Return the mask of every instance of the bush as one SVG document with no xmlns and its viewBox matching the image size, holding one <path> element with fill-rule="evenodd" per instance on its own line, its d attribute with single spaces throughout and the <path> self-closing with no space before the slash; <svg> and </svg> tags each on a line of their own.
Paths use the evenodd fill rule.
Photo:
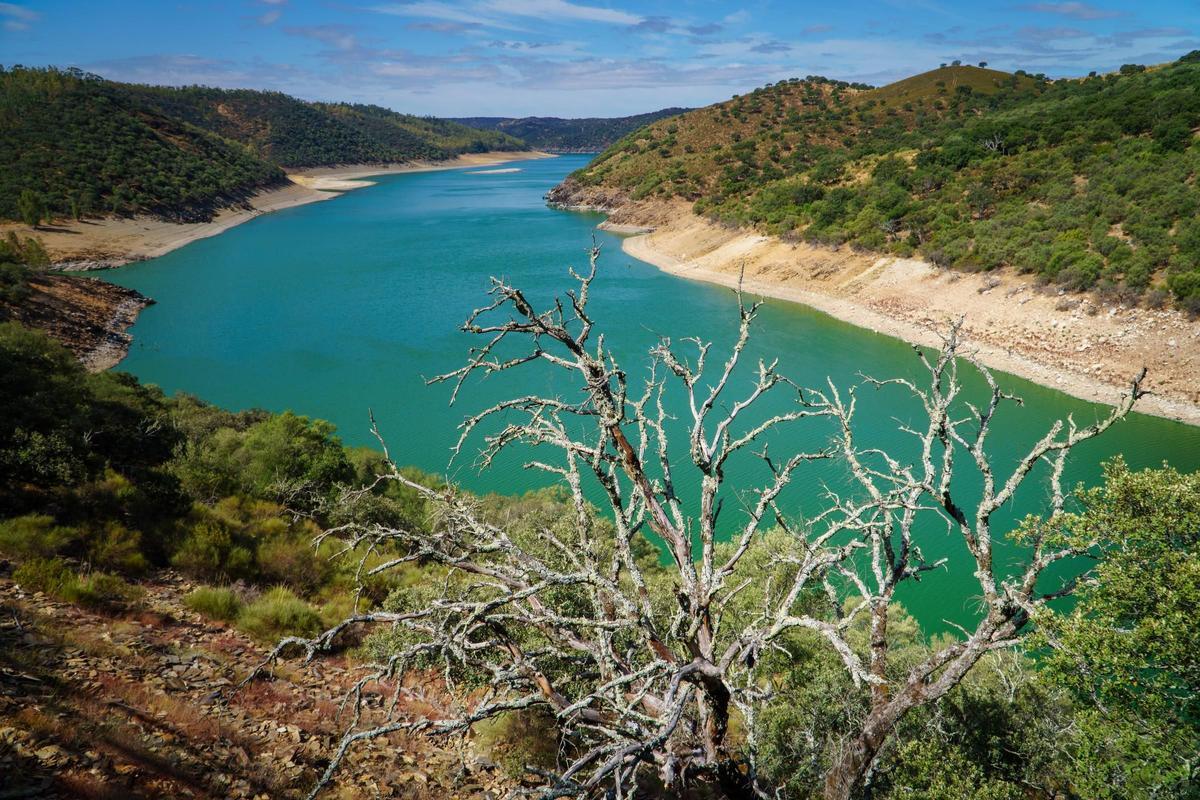
<svg viewBox="0 0 1200 800">
<path fill-rule="evenodd" d="M 334 568 L 329 561 L 315 551 L 308 537 L 289 536 L 266 541 L 260 544 L 257 551 L 258 571 L 264 581 L 283 584 L 303 595 L 310 595 L 324 585 L 331 575 Z"/>
<path fill-rule="evenodd" d="M 73 528 L 56 525 L 54 519 L 47 515 L 32 514 L 11 519 L 0 522 L 0 552 L 7 556 L 23 560 L 36 558 L 47 559 L 61 554 L 79 540 L 79 533 Z"/>
<path fill-rule="evenodd" d="M 475 744 L 479 751 L 498 764 L 509 777 L 519 779 L 526 776 L 526 765 L 548 771 L 555 767 L 558 751 L 557 731 L 553 715 L 543 709 L 533 708 L 522 711 L 509 713 L 477 724 L 474 729 L 476 735 Z"/>
<path fill-rule="evenodd" d="M 129 575 L 138 575 L 144 573 L 150 565 L 141 548 L 141 536 L 139 532 L 128 529 L 119 523 L 109 521 L 99 535 L 95 536 L 89 545 L 88 552 L 89 559 L 94 565 Z"/>
<path fill-rule="evenodd" d="M 144 594 L 144 590 L 128 583 L 118 576 L 105 573 L 96 572 L 82 577 L 75 576 L 61 588 L 59 595 L 61 599 L 87 608 L 98 609 L 121 609 L 139 600 Z"/>
<path fill-rule="evenodd" d="M 258 599 L 244 608 L 237 618 L 238 627 L 257 639 L 270 642 L 286 636 L 312 636 L 320 632 L 323 626 L 322 618 L 316 610 L 285 587 L 276 587 L 263 595 Z"/>
<path fill-rule="evenodd" d="M 194 525 L 170 561 L 174 566 L 189 575 L 203 579 L 226 579 L 249 578 L 253 576 L 254 554 L 246 547 L 235 541 L 234 533 L 214 520 L 204 520 Z"/>
<path fill-rule="evenodd" d="M 63 601 L 89 608 L 121 608 L 139 599 L 143 593 L 141 589 L 127 583 L 118 576 L 98 572 L 83 576 L 78 576 L 62 558 L 34 559 L 20 566 L 14 573 L 14 581 L 25 589 L 43 592 Z"/>
<path fill-rule="evenodd" d="M 38 591 L 57 596 L 67 584 L 75 579 L 73 572 L 62 558 L 34 558 L 24 563 L 15 570 L 13 578 L 18 585 L 29 591 Z"/>
<path fill-rule="evenodd" d="M 211 587 L 205 586 L 196 589 L 184 597 L 183 602 L 186 607 L 208 618 L 231 622 L 237 619 L 243 607 L 243 603 L 235 591 L 227 587 Z"/>
</svg>

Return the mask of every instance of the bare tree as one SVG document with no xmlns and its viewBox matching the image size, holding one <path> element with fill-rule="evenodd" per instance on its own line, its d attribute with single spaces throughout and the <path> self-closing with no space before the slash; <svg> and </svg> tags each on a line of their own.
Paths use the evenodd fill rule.
<svg viewBox="0 0 1200 800">
<path fill-rule="evenodd" d="M 634 388 L 598 333 L 587 309 L 599 249 L 593 247 L 589 272 L 547 310 L 537 311 L 521 290 L 494 278 L 490 304 L 473 312 L 463 329 L 484 339 L 462 368 L 434 380 L 453 382 L 455 397 L 470 377 L 546 366 L 580 389 L 578 397 L 526 395 L 498 403 L 464 420 L 456 452 L 474 435 L 482 436 L 482 466 L 520 444 L 528 467 L 555 475 L 568 489 L 574 515 L 569 525 L 522 537 L 488 519 L 471 497 L 453 489 L 431 490 L 393 469 L 378 480 L 400 482 L 437 507 L 433 533 L 351 525 L 328 532 L 351 548 L 388 549 L 401 555 L 370 570 L 373 574 L 412 563 L 440 565 L 446 578 L 437 595 L 406 608 L 358 614 L 313 639 L 286 639 L 267 663 L 298 644 L 313 659 L 352 624 L 390 624 L 402 643 L 362 681 L 393 680 L 397 699 L 406 691 L 398 678 L 416 665 L 440 664 L 449 685 L 468 672 L 487 687 L 432 715 L 412 719 L 398 713 L 379 725 L 351 725 L 314 794 L 327 784 L 352 744 L 398 731 L 464 735 L 478 721 L 537 707 L 553 713 L 563 745 L 560 768 L 539 774 L 538 797 L 630 797 L 639 785 L 678 789 L 703 782 L 731 798 L 768 797 L 754 764 L 756 722 L 771 694 L 762 656 L 798 634 L 826 643 L 855 684 L 870 692 L 870 713 L 835 753 L 823 787 L 827 798 L 847 798 L 860 787 L 897 722 L 911 710 L 946 695 L 986 653 L 1016 644 L 1035 609 L 1072 589 L 1069 583 L 1047 592 L 1038 587 L 1044 569 L 1080 550 L 1048 547 L 1046 534 L 1063 505 L 1062 471 L 1070 449 L 1122 419 L 1140 394 L 1140 375 L 1119 406 L 1090 426 L 1057 422 L 1010 473 L 998 477 L 985 447 L 994 417 L 1006 402 L 1015 402 L 965 350 L 953 324 L 934 359 L 916 350 L 929 380 L 865 381 L 864 386 L 912 393 L 925 409 L 921 425 L 904 428 L 916 442 L 916 461 L 858 445 L 855 436 L 856 390 L 803 390 L 777 372 L 774 360 L 739 370 L 758 308 L 738 295 L 740 329 L 731 352 L 710 376 L 710 344 L 690 338 L 687 356 L 666 338 L 652 348 L 648 380 Z M 976 626 L 898 679 L 889 673 L 887 628 L 898 586 L 944 564 L 923 557 L 917 529 L 930 516 L 962 538 L 973 559 L 984 611 Z M 1024 566 L 1001 574 L 994 563 L 992 518 L 1041 462 L 1048 462 L 1052 501 L 1043 525 L 1031 527 Z M 839 493 L 808 483 L 828 498 L 823 511 L 802 521 L 784 511 L 780 493 L 816 459 L 844 466 L 854 489 Z M 822 426 L 830 432 L 828 448 L 775 457 L 762 442 L 773 432 L 797 424 Z M 678 391 L 687 410 L 687 459 L 670 456 L 665 395 Z M 790 542 L 765 577 L 750 568 L 747 556 L 770 528 Z M 764 478 L 758 488 L 724 487 L 729 459 L 757 455 Z M 957 368 L 964 359 L 981 370 L 991 391 L 981 407 L 962 401 Z M 670 580 L 653 579 L 637 555 L 636 538 L 649 530 L 661 545 Z M 970 509 L 952 494 L 952 477 L 966 469 L 982 477 L 982 498 Z M 682 469 L 698 473 L 698 495 L 685 503 L 675 478 Z M 848 632 L 859 621 L 869 622 L 870 647 L 856 649 Z M 741 503 L 740 519 L 722 526 L 722 509 L 730 497 Z M 764 414 L 759 405 L 768 394 L 787 400 L 781 410 Z M 731 611 L 747 592 L 755 592 L 752 613 Z M 604 500 L 601 514 L 586 500 L 589 486 Z"/>
</svg>

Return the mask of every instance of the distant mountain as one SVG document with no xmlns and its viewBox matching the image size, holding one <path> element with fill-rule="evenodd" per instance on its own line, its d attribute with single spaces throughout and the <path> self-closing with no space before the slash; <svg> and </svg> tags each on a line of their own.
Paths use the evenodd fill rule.
<svg viewBox="0 0 1200 800">
<path fill-rule="evenodd" d="M 686 112 L 687 108 L 667 108 L 661 110 L 633 116 L 608 118 L 588 118 L 526 117 L 522 118 L 484 117 L 454 118 L 455 122 L 475 128 L 502 132 L 521 139 L 534 148 L 551 152 L 599 152 L 630 132 L 656 121 Z"/>
<path fill-rule="evenodd" d="M 16 219 L 21 192 L 34 192 L 53 216 L 144 213 L 179 220 L 207 219 L 216 209 L 242 204 L 257 191 L 286 181 L 283 168 L 446 159 L 465 152 L 528 149 L 526 144 L 503 133 L 473 129 L 452 121 L 404 115 L 376 106 L 305 102 L 281 93 L 196 87 L 174 88 L 121 84 L 75 70 L 14 68 L 0 71 L 0 218 Z"/>
<path fill-rule="evenodd" d="M 1093 288 L 1130 300 L 1144 293 L 1158 304 L 1169 289 L 1183 305 L 1200 313 L 1200 133 L 1200 50 L 1172 63 L 1150 68 L 1128 64 L 1117 73 L 1051 81 L 1041 76 L 954 65 L 877 88 L 814 77 L 784 81 L 647 127 L 624 137 L 552 192 L 551 202 L 616 209 L 657 198 L 691 199 L 696 212 L 730 223 L 835 246 L 845 243 L 876 252 L 920 256 L 939 265 L 982 271 L 1008 265 L 1072 289 Z"/>
</svg>

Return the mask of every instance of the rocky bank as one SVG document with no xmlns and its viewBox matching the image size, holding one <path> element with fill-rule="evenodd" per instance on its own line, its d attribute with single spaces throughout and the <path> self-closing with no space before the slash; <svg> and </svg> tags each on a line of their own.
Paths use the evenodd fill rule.
<svg viewBox="0 0 1200 800">
<path fill-rule="evenodd" d="M 1070 293 L 1009 269 L 980 274 L 939 268 L 927 262 L 785 240 L 701 218 L 683 201 L 635 200 L 619 189 L 581 186 L 570 177 L 547 195 L 547 202 L 561 209 L 606 212 L 604 228 L 633 235 L 623 241 L 625 252 L 678 276 L 731 286 L 741 285 L 749 292 L 808 305 L 850 323 L 921 345 L 937 345 L 937 327 L 963 316 L 966 340 L 985 364 L 1084 399 L 1113 404 L 1143 366 L 1148 369 L 1147 387 L 1153 393 L 1138 403 L 1138 411 L 1200 425 L 1200 322 L 1175 309 L 1125 306 L 1088 293 Z"/>
</svg>

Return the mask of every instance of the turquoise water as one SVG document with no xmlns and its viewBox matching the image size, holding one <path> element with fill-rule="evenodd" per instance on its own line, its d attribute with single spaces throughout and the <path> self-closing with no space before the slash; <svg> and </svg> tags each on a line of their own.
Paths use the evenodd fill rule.
<svg viewBox="0 0 1200 800">
<path fill-rule="evenodd" d="M 668 276 L 621 253 L 618 237 L 593 230 L 603 217 L 550 210 L 541 196 L 587 157 L 566 156 L 521 164 L 518 173 L 482 174 L 461 170 L 378 177 L 376 185 L 327 202 L 272 213 L 159 258 L 105 274 L 112 281 L 138 289 L 159 302 L 143 312 L 133 330 L 134 344 L 121 368 L 170 392 L 185 391 L 227 408 L 287 409 L 334 422 L 347 443 L 369 445 L 368 412 L 373 409 L 396 461 L 451 475 L 471 490 L 516 493 L 547 482 L 511 459 L 480 475 L 469 457 L 448 466 L 449 450 L 462 417 L 505 396 L 539 390 L 578 396 L 539 368 L 470 385 L 451 408 L 447 385 L 427 387 L 423 379 L 462 365 L 472 338 L 457 329 L 472 308 L 485 304 L 489 275 L 505 276 L 542 303 L 570 285 L 567 267 L 585 268 L 592 235 L 602 245 L 601 270 L 593 290 L 592 314 L 632 378 L 645 374 L 647 349 L 661 336 L 698 336 L 718 342 L 710 362 L 716 367 L 737 329 L 736 305 L 730 290 Z M 842 387 L 857 383 L 860 375 L 918 377 L 918 362 L 908 346 L 800 306 L 769 300 L 762 311 L 746 365 L 767 354 L 778 355 L 782 372 L 803 385 L 821 386 L 828 375 Z M 1200 428 L 1137 415 L 1078 450 L 1067 479 L 1095 482 L 1100 461 L 1120 452 L 1133 466 L 1156 466 L 1165 461 L 1184 469 L 1200 469 Z M 906 600 L 928 629 L 942 629 L 944 619 L 966 624 L 973 616 L 973 582 L 961 544 L 933 525 L 922 534 L 926 556 L 951 556 L 951 569 L 930 574 Z M 1098 407 L 1006 375 L 1001 382 L 1026 400 L 1025 408 L 1010 408 L 993 433 L 994 450 L 1001 463 L 1011 463 L 1060 415 L 1092 420 Z M 918 407 L 896 392 L 861 390 L 859 442 L 905 455 L 908 446 L 895 421 L 914 419 Z M 821 486 L 841 481 L 834 467 L 818 463 L 801 472 L 785 503 L 798 513 L 819 509 Z M 822 448 L 831 430 L 818 421 L 791 428 L 770 440 L 773 455 Z M 761 463 L 747 459 L 730 464 L 729 486 L 743 491 L 766 480 Z M 1045 503 L 1046 485 L 1038 481 L 1019 494 L 1007 518 L 1019 517 Z M 724 522 L 736 525 L 740 503 L 730 495 Z M 969 385 L 978 397 L 983 383 L 970 375 Z M 968 496 L 976 484 L 964 480 L 958 490 Z M 696 489 L 694 479 L 678 481 L 683 491 Z"/>
</svg>

